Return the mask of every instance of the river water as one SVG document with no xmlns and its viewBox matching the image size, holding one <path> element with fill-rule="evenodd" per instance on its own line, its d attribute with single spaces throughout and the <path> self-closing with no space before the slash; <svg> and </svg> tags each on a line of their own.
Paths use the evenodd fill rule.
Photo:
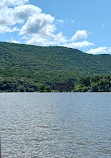
<svg viewBox="0 0 111 158">
<path fill-rule="evenodd" d="M 1 130 L 2 158 L 111 158 L 111 93 L 1 93 L 0 96 L 0 122 Z"/>
</svg>

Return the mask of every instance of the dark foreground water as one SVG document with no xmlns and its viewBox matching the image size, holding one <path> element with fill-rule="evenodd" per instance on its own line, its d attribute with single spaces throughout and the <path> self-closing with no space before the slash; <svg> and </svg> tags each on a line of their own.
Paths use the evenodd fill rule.
<svg viewBox="0 0 111 158">
<path fill-rule="evenodd" d="M 0 94 L 0 100 L 1 126 L 2 148 L 2 157 L 5 158 L 111 158 L 111 93 L 7 93 L 5 94 Z"/>
</svg>

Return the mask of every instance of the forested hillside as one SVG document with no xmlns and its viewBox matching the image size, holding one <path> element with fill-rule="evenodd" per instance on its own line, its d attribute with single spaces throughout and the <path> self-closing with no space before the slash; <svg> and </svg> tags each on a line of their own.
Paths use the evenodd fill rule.
<svg viewBox="0 0 111 158">
<path fill-rule="evenodd" d="M 76 79 L 77 83 L 79 83 L 80 78 L 82 78 L 94 75 L 111 76 L 111 55 L 92 55 L 84 53 L 83 52 L 76 49 L 67 48 L 63 47 L 44 47 L 28 45 L 18 44 L 0 42 L 0 90 L 3 91 L 36 91 L 42 87 L 45 86 L 46 90 L 53 89 L 55 81 L 56 82 L 66 82 L 69 78 Z"/>
</svg>

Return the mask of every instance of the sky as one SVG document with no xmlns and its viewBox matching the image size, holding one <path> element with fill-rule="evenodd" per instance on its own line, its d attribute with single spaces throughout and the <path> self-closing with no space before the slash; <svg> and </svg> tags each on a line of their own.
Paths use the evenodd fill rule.
<svg viewBox="0 0 111 158">
<path fill-rule="evenodd" d="M 0 0 L 0 41 L 28 44 L 40 46 L 63 46 L 71 48 L 75 48 L 87 53 L 92 54 L 111 54 L 111 14 L 111 0 L 54 0 Z"/>
</svg>

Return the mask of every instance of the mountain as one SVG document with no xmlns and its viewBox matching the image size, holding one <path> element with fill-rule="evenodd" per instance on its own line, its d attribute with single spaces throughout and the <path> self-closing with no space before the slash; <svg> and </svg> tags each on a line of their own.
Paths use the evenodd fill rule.
<svg viewBox="0 0 111 158">
<path fill-rule="evenodd" d="M 53 46 L 45 47 L 36 46 L 20 44 L 8 43 L 4 42 L 0 42 L 0 81 L 2 81 L 8 79 L 12 80 L 14 79 L 18 79 L 36 83 L 44 83 L 48 85 L 52 85 L 56 82 L 64 82 L 68 80 L 70 78 L 76 78 L 98 74 L 110 76 L 111 74 L 111 55 L 94 55 L 88 54 L 76 49 L 72 49 L 70 48 Z"/>
</svg>

